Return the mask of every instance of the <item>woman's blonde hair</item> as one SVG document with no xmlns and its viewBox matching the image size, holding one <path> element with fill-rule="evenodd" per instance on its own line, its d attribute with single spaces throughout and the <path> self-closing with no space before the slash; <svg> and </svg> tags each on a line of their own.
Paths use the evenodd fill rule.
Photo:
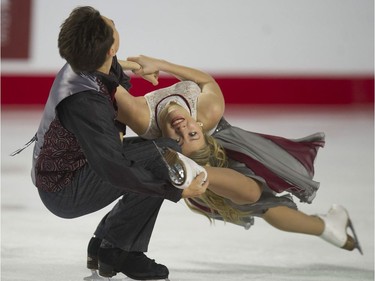
<svg viewBox="0 0 375 281">
<path fill-rule="evenodd" d="M 224 167 L 228 167 L 228 162 L 226 154 L 224 148 L 217 142 L 215 138 L 209 135 L 204 134 L 205 140 L 207 145 L 189 155 L 189 157 L 201 166 Z M 207 189 L 205 193 L 199 197 L 211 210 L 212 214 L 218 213 L 223 217 L 224 221 L 236 223 L 239 223 L 242 217 L 250 215 L 249 213 L 240 211 L 234 208 L 227 203 L 226 199 Z M 196 212 L 206 216 L 212 221 L 210 216 L 209 218 L 207 214 L 191 204 L 186 198 L 185 201 L 189 208 Z"/>
</svg>

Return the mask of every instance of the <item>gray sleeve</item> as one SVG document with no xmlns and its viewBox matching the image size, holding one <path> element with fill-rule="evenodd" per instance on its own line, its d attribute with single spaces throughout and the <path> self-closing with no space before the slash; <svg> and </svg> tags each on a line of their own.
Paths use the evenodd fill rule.
<svg viewBox="0 0 375 281">
<path fill-rule="evenodd" d="M 106 97 L 97 93 L 88 91 L 76 94 L 66 99 L 60 103 L 57 109 L 59 119 L 63 126 L 75 135 L 87 159 L 89 165 L 99 176 L 104 181 L 108 182 L 116 187 L 129 191 L 155 196 L 163 197 L 172 201 L 178 201 L 181 197 L 181 192 L 172 187 L 166 179 L 160 179 L 151 172 L 135 162 L 128 159 L 124 153 L 118 130 L 115 125 L 115 112 L 110 100 Z"/>
</svg>

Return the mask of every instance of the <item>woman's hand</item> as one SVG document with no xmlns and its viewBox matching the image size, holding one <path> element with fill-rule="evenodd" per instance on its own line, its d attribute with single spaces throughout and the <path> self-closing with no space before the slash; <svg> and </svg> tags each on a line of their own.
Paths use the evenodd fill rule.
<svg viewBox="0 0 375 281">
<path fill-rule="evenodd" d="M 183 190 L 182 194 L 182 198 L 188 198 L 197 197 L 205 193 L 205 192 L 209 185 L 209 181 L 208 180 L 204 182 L 205 175 L 203 174 L 205 173 L 200 173 L 191 183 L 187 188 Z"/>
</svg>

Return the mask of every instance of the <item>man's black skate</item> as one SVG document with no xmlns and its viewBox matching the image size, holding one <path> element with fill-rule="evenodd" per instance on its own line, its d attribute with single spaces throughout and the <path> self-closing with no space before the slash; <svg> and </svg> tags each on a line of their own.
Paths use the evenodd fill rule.
<svg viewBox="0 0 375 281">
<path fill-rule="evenodd" d="M 100 247 L 98 254 L 98 264 L 99 274 L 104 277 L 111 277 L 115 275 L 120 272 L 133 279 L 138 280 L 151 280 L 164 279 L 168 278 L 169 272 L 168 268 L 164 265 L 158 264 L 153 260 L 148 258 L 144 253 L 140 252 L 127 252 L 117 248 L 104 248 Z"/>
<path fill-rule="evenodd" d="M 92 237 L 89 242 L 87 250 L 87 268 L 93 270 L 97 270 L 98 268 L 98 253 L 102 239 L 96 237 Z"/>
<path fill-rule="evenodd" d="M 168 268 L 163 265 L 155 263 L 155 261 L 150 259 L 142 252 L 127 252 L 117 248 L 102 248 L 100 247 L 102 240 L 96 237 L 92 237 L 88 245 L 87 254 L 87 268 L 93 270 L 99 269 L 99 274 L 104 277 L 111 277 L 120 272 L 133 279 L 138 280 L 154 280 L 167 279 L 169 274 Z"/>
</svg>

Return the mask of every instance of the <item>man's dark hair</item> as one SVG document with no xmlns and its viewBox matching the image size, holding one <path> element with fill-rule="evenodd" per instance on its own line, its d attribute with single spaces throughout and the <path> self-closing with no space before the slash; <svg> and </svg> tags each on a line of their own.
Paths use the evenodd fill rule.
<svg viewBox="0 0 375 281">
<path fill-rule="evenodd" d="M 61 27 L 58 39 L 58 45 L 60 56 L 65 59 L 76 72 L 86 71 L 91 72 L 102 66 L 105 61 L 108 50 L 109 50 L 114 42 L 113 34 L 113 30 L 104 20 L 101 16 L 99 11 L 89 6 L 79 7 L 73 10 L 68 18 L 64 22 Z"/>
</svg>

